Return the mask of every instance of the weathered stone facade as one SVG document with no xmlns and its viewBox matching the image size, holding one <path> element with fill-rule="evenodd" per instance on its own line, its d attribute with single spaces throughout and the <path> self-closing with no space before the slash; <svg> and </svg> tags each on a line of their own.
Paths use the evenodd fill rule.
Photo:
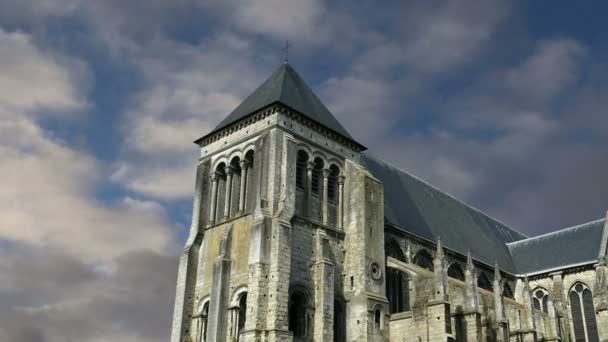
<svg viewBox="0 0 608 342">
<path fill-rule="evenodd" d="M 334 128 L 325 126 L 303 107 L 293 109 L 311 97 L 300 84 L 300 98 L 271 101 L 198 140 L 201 150 L 198 166 L 190 234 L 180 260 L 171 341 L 413 341 L 608 341 L 608 266 L 606 262 L 606 243 L 608 232 L 606 221 L 598 221 L 583 231 L 601 232 L 595 259 L 548 268 L 527 269 L 521 274 L 511 254 L 530 249 L 526 244 L 551 244 L 551 238 L 527 239 L 517 232 L 505 231 L 518 238 L 501 240 L 503 256 L 489 261 L 478 241 L 455 241 L 454 234 L 447 239 L 437 233 L 436 225 L 428 225 L 432 239 L 416 232 L 414 224 L 402 227 L 389 219 L 400 203 L 387 203 L 386 192 L 394 186 L 369 169 L 370 156 L 363 153 L 364 147 Z M 506 229 L 476 210 L 476 214 L 492 224 L 485 230 Z M 299 78 L 289 66 L 283 66 L 279 77 Z M 474 211 L 455 199 L 445 197 L 443 201 Z M 461 217 L 447 213 L 447 222 L 457 222 Z M 433 199 L 437 190 L 427 185 Z M 427 204 L 415 214 L 422 217 Z M 404 193 L 404 202 L 413 200 Z"/>
</svg>

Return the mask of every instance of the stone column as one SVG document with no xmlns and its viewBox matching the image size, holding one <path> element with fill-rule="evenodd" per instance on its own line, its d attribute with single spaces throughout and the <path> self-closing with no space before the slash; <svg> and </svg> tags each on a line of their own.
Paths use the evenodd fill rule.
<svg viewBox="0 0 608 342">
<path fill-rule="evenodd" d="M 595 304 L 595 308 L 597 320 L 598 333 L 601 339 L 608 338 L 608 261 L 605 256 L 604 256 L 596 266 L 595 269 L 596 273 L 595 290 L 593 294 Z"/>
<path fill-rule="evenodd" d="M 331 169 L 323 169 L 323 185 L 322 206 L 322 221 L 323 225 L 327 225 L 328 223 L 328 185 L 329 177 L 331 173 Z"/>
<path fill-rule="evenodd" d="M 447 275 L 444 262 L 444 255 L 442 246 L 440 238 L 437 241 L 436 255 L 433 261 L 434 266 L 435 284 L 435 288 L 434 297 L 436 301 L 448 301 L 447 280 Z"/>
<path fill-rule="evenodd" d="M 496 328 L 495 326 L 496 334 L 496 338 L 497 342 L 509 342 L 509 330 L 504 309 L 504 303 L 502 294 L 503 292 L 502 280 L 500 275 L 500 271 L 498 263 L 496 261 L 494 272 L 494 279 L 493 283 L 495 318 Z"/>
<path fill-rule="evenodd" d="M 211 199 L 209 215 L 209 226 L 213 225 L 215 222 L 217 206 L 218 184 L 219 178 L 218 174 L 214 172 L 210 176 L 212 182 Z"/>
<path fill-rule="evenodd" d="M 521 335 L 522 341 L 525 342 L 537 341 L 537 336 L 534 315 L 531 291 L 527 275 L 526 275 L 524 280 L 524 284 L 522 296 L 525 309 L 525 318 L 523 322 L 522 321 L 523 329 Z"/>
<path fill-rule="evenodd" d="M 214 263 L 213 270 L 213 277 L 211 287 L 209 310 L 208 327 L 207 340 L 210 342 L 222 342 L 226 340 L 226 331 L 227 333 L 226 319 L 229 291 L 230 287 L 231 249 L 231 239 L 232 225 L 226 227 L 222 234 L 219 249 L 219 254 Z"/>
<path fill-rule="evenodd" d="M 316 242 L 316 261 L 314 265 L 315 283 L 315 303 L 314 326 L 314 341 L 329 342 L 333 342 L 334 298 L 334 265 L 329 258 L 330 252 L 329 242 L 326 235 L 321 229 L 317 229 Z"/>
<path fill-rule="evenodd" d="M 549 274 L 552 278 L 553 282 L 553 290 L 551 298 L 553 299 L 554 308 L 556 319 L 556 334 L 560 336 L 562 340 L 567 342 L 568 340 L 570 329 L 567 303 L 565 302 L 564 297 L 564 289 L 563 285 L 562 272 L 560 271 Z"/>
<path fill-rule="evenodd" d="M 315 165 L 314 162 L 308 162 L 307 165 L 307 178 L 305 195 L 306 199 L 306 209 L 307 217 L 308 219 L 312 219 L 312 173 L 314 169 Z"/>
<path fill-rule="evenodd" d="M 239 214 L 243 213 L 245 208 L 246 192 L 248 172 L 248 161 L 244 159 L 240 161 L 241 172 L 240 183 L 239 199 L 238 210 Z"/>
<path fill-rule="evenodd" d="M 234 171 L 232 167 L 228 166 L 226 166 L 225 170 L 226 176 L 227 174 L 226 184 L 224 212 L 224 220 L 227 220 L 230 216 L 231 195 L 232 193 L 232 179 L 233 173 Z"/>
<path fill-rule="evenodd" d="M 480 342 L 482 337 L 481 324 L 481 314 L 479 308 L 479 294 L 477 286 L 477 276 L 470 251 L 468 251 L 467 259 L 467 263 L 465 271 L 465 283 L 464 312 L 462 316 L 464 322 L 463 323 L 464 331 L 460 332 L 465 335 L 458 340 L 470 342 Z"/>
<path fill-rule="evenodd" d="M 343 192 L 344 186 L 344 181 L 345 177 L 340 175 L 337 180 L 338 186 L 338 198 L 337 209 L 336 228 L 341 230 L 343 227 L 343 202 L 344 196 Z"/>
<path fill-rule="evenodd" d="M 238 339 L 238 332 L 239 334 L 238 328 L 239 314 L 240 314 L 238 306 L 233 306 L 229 308 L 229 318 L 230 316 L 229 323 L 229 333 L 228 340 L 231 341 L 237 341 Z"/>
</svg>

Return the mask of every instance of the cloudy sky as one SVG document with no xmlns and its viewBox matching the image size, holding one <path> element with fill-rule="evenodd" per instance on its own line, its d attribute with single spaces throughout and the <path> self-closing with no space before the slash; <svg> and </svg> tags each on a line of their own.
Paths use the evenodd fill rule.
<svg viewBox="0 0 608 342">
<path fill-rule="evenodd" d="M 178 256 L 190 223 L 196 149 L 192 141 L 208 132 L 281 63 L 281 48 L 286 38 L 294 43 L 289 62 L 304 77 L 353 136 L 377 154 L 527 234 L 537 234 L 603 217 L 608 206 L 608 39 L 604 8 L 570 2 L 466 1 L 409 1 L 359 2 L 355 8 L 350 1 L 296 0 L 193 1 L 187 0 L 44 0 L 0 0 L 0 342 L 74 341 L 168 341 Z"/>
</svg>

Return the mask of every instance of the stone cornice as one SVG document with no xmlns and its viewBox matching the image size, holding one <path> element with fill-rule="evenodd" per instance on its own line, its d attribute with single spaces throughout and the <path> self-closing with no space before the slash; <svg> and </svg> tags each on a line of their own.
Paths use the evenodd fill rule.
<svg viewBox="0 0 608 342">
<path fill-rule="evenodd" d="M 202 147 L 210 144 L 239 131 L 244 128 L 262 120 L 275 113 L 283 114 L 292 119 L 328 138 L 348 147 L 357 152 L 365 151 L 367 148 L 353 140 L 331 130 L 313 120 L 281 103 L 276 102 L 248 116 L 228 127 L 209 133 L 193 142 Z"/>
</svg>

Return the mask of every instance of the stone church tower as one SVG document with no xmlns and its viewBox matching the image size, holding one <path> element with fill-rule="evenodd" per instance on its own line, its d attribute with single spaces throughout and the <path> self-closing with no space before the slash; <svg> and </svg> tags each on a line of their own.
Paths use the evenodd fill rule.
<svg viewBox="0 0 608 342">
<path fill-rule="evenodd" d="M 211 132 L 196 141 L 200 148 L 190 233 L 180 259 L 171 341 L 412 341 L 608 341 L 608 270 L 606 254 L 608 227 L 604 219 L 531 239 L 371 154 L 347 132 L 289 64 L 282 65 Z"/>
</svg>

